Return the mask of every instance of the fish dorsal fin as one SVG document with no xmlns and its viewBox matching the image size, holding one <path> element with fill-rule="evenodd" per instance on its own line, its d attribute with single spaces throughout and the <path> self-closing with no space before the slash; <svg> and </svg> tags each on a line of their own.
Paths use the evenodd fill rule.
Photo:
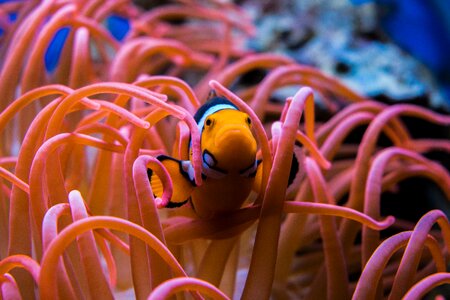
<svg viewBox="0 0 450 300">
<path fill-rule="evenodd" d="M 188 201 L 195 186 L 193 182 L 189 179 L 189 175 L 183 170 L 182 165 L 183 162 L 166 155 L 161 155 L 156 158 L 164 165 L 164 166 L 168 172 L 172 181 L 173 185 L 173 193 L 171 199 L 166 207 L 170 208 L 182 206 L 184 204 Z M 161 181 L 159 177 L 153 172 L 149 168 L 148 173 L 150 182 L 154 195 L 158 197 L 161 197 L 163 193 L 163 186 Z"/>
<path fill-rule="evenodd" d="M 217 95 L 216 91 L 212 89 L 212 91 L 211 89 L 208 95 L 207 100 L 208 101 L 212 99 L 217 97 Z"/>
</svg>

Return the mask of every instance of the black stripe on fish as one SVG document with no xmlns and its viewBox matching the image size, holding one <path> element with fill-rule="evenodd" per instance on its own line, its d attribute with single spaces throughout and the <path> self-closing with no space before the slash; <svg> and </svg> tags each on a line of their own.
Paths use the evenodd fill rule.
<svg viewBox="0 0 450 300">
<path fill-rule="evenodd" d="M 230 105 L 238 109 L 234 104 L 225 98 L 223 97 L 213 97 L 200 107 L 197 111 L 194 116 L 194 118 L 197 124 L 201 119 L 207 110 L 212 107 L 217 105 L 224 104 Z"/>
<path fill-rule="evenodd" d="M 159 155 L 158 154 L 157 159 L 162 162 L 165 160 L 171 160 L 177 162 L 179 166 L 179 170 L 182 175 L 194 186 L 196 186 L 195 182 L 194 181 L 190 179 L 189 175 L 182 167 L 181 161 L 166 155 Z"/>
<path fill-rule="evenodd" d="M 186 200 L 182 202 L 175 202 L 169 201 L 167 205 L 166 204 L 165 208 L 177 208 L 182 206 L 186 204 L 189 200 L 188 198 L 187 200 Z"/>
</svg>

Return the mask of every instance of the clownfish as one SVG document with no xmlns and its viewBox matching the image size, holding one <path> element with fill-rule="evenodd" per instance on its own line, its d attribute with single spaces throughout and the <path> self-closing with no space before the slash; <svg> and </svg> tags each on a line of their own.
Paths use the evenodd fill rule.
<svg viewBox="0 0 450 300">
<path fill-rule="evenodd" d="M 209 218 L 215 215 L 239 209 L 253 190 L 256 194 L 260 183 L 262 170 L 262 161 L 257 159 L 257 142 L 253 132 L 251 118 L 245 113 L 241 111 L 231 102 L 225 98 L 214 96 L 197 110 L 194 117 L 201 135 L 202 174 L 203 182 L 200 186 L 196 185 L 194 179 L 194 170 L 191 162 L 192 152 L 189 147 L 189 160 L 179 160 L 166 155 L 160 155 L 156 157 L 167 170 L 173 183 L 173 194 L 166 208 L 177 208 L 189 203 L 197 216 L 201 218 Z M 288 190 L 293 184 L 297 184 L 301 176 L 299 165 L 302 160 L 302 152 L 298 151 L 299 147 L 295 147 L 291 169 Z M 161 180 L 148 168 L 148 175 L 153 192 L 157 197 L 161 197 L 163 190 Z"/>
</svg>

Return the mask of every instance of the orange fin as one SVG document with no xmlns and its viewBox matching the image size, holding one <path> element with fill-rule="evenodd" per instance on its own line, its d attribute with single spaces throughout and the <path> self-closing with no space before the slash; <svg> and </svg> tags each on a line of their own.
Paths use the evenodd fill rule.
<svg viewBox="0 0 450 300">
<path fill-rule="evenodd" d="M 187 203 L 195 186 L 191 180 L 189 179 L 189 175 L 183 170 L 182 165 L 182 161 L 173 158 L 165 155 L 161 155 L 156 158 L 162 162 L 169 174 L 173 184 L 173 192 L 172 197 L 166 207 L 171 208 L 179 207 Z M 155 173 L 148 169 L 148 175 L 153 192 L 156 197 L 161 197 L 163 192 L 163 187 L 162 183 L 160 179 Z"/>
</svg>

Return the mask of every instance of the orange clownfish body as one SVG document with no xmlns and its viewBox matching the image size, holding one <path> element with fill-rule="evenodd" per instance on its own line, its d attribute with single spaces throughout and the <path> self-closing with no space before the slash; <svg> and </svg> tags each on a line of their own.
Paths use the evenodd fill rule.
<svg viewBox="0 0 450 300">
<path fill-rule="evenodd" d="M 201 134 L 202 164 L 202 172 L 203 182 L 201 186 L 195 186 L 193 168 L 190 160 L 181 161 L 168 156 L 161 155 L 156 158 L 165 166 L 171 177 L 173 184 L 173 196 L 166 207 L 179 207 L 189 202 L 199 218 L 210 218 L 214 215 L 239 209 L 258 184 L 260 164 L 256 157 L 257 149 L 257 143 L 252 131 L 251 119 L 246 113 L 239 111 L 237 107 L 225 98 L 214 97 L 200 107 L 194 117 Z M 162 196 L 162 186 L 158 177 L 149 170 L 148 174 L 155 196 Z"/>
</svg>

